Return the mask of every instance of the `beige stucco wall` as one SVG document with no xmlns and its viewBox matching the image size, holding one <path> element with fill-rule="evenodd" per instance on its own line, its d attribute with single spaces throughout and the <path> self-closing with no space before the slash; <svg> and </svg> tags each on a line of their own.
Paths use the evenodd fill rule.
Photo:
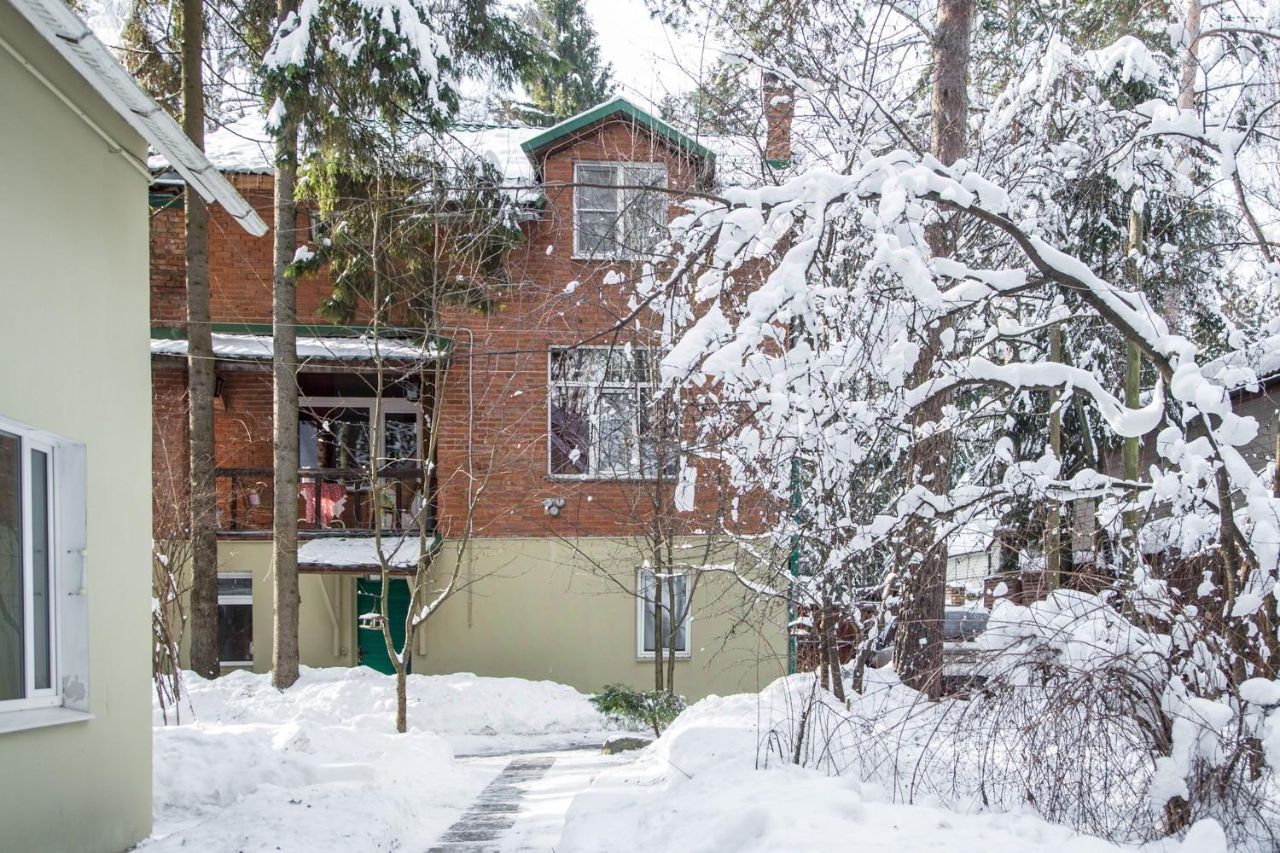
<svg viewBox="0 0 1280 853">
<path fill-rule="evenodd" d="M 116 152 L 4 50 L 0 50 L 0 319 L 0 414 L 86 444 L 88 477 L 86 570 L 89 618 L 91 721 L 0 734 L 0 849 L 27 852 L 120 851 L 149 833 L 151 822 L 150 634 L 150 394 L 148 342 L 147 180 L 124 157 L 143 158 L 146 145 L 106 108 L 8 5 L 0 2 L 0 34 L 130 152 Z"/>
<path fill-rule="evenodd" d="M 300 579 L 299 641 L 301 664 L 309 666 L 348 666 L 355 664 L 355 580 L 348 576 L 321 576 L 305 573 Z M 254 672 L 268 672 L 271 666 L 273 621 L 272 588 L 272 543 L 268 541 L 219 541 L 219 573 L 250 573 L 253 579 L 253 632 Z"/>
<path fill-rule="evenodd" d="M 654 686 L 653 662 L 637 656 L 636 571 L 643 561 L 644 544 L 629 539 L 583 538 L 569 542 L 552 539 L 478 539 L 472 543 L 460 577 L 471 584 L 447 602 L 425 627 L 425 653 L 415 657 L 415 671 L 435 673 L 469 671 L 481 674 L 555 680 L 589 692 L 615 681 L 641 688 Z M 744 588 L 727 574 L 702 573 L 692 596 L 691 658 L 676 662 L 675 689 L 691 699 L 758 689 L 786 672 L 785 610 L 760 606 L 744 617 Z M 455 550 L 446 542 L 441 571 L 451 570 Z"/>
<path fill-rule="evenodd" d="M 489 539 L 471 542 L 459 581 L 465 587 L 446 603 L 419 632 L 413 671 L 434 674 L 458 672 L 555 680 L 589 692 L 616 681 L 647 688 L 653 685 L 653 662 L 637 656 L 636 568 L 641 560 L 640 543 L 624 539 L 584 538 L 569 543 L 553 539 Z M 779 608 L 759 607 L 743 618 L 743 588 L 727 575 L 704 573 L 694 589 L 691 656 L 677 661 L 675 689 L 691 698 L 755 690 L 786 672 L 787 652 L 782 626 L 786 615 Z M 356 661 L 354 578 L 304 575 L 301 581 L 300 641 L 302 663 L 312 666 L 351 665 Z M 219 571 L 251 573 L 254 579 L 254 670 L 270 670 L 272 616 L 270 542 L 220 542 Z M 454 543 L 445 543 L 436 577 L 449 577 L 456 560 Z M 338 614 L 336 636 L 332 613 Z"/>
</svg>

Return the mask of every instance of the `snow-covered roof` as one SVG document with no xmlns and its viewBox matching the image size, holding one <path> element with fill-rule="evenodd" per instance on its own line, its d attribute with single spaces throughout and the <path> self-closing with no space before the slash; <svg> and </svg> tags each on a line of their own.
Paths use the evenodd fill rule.
<svg viewBox="0 0 1280 853">
<path fill-rule="evenodd" d="M 503 187 L 517 192 L 517 200 L 523 203 L 532 203 L 541 199 L 542 191 L 536 180 L 532 164 L 522 147 L 524 143 L 538 134 L 542 129 L 517 125 L 499 126 L 463 125 L 449 131 L 445 144 L 447 154 L 459 162 L 469 159 L 484 161 L 493 165 L 503 177 Z"/>
<path fill-rule="evenodd" d="M 273 162 L 274 143 L 265 126 L 265 116 L 255 110 L 205 135 L 205 155 L 223 173 L 256 174 L 273 174 Z M 152 171 L 163 171 L 171 168 L 171 163 L 162 153 L 151 156 L 148 164 Z"/>
<path fill-rule="evenodd" d="M 469 160 L 483 160 L 494 165 L 502 176 L 505 188 L 521 191 L 521 201 L 535 201 L 542 196 L 536 183 L 532 165 L 521 147 L 524 142 L 541 132 L 541 129 L 521 126 L 490 126 L 467 124 L 452 130 L 442 140 L 442 156 L 459 164 Z M 205 142 L 206 155 L 213 164 L 227 174 L 273 174 L 274 149 L 271 135 L 266 128 L 266 117 L 260 111 L 252 111 L 207 134 Z M 148 166 L 155 172 L 162 172 L 170 168 L 170 161 L 161 154 L 150 157 Z"/>
<path fill-rule="evenodd" d="M 985 553 L 991 549 L 994 538 L 995 521 L 988 518 L 976 518 L 968 521 L 952 532 L 947 539 L 948 555 L 953 557 L 979 553 Z"/>
<path fill-rule="evenodd" d="M 219 170 L 190 140 L 178 125 L 135 81 L 85 23 L 61 0 L 8 0 L 29 21 L 36 30 L 130 126 L 149 142 L 199 195 L 210 203 L 217 202 L 251 234 L 261 237 L 268 228 L 251 206 L 228 183 Z"/>
<path fill-rule="evenodd" d="M 546 135 L 548 129 L 517 125 L 459 124 L 442 138 L 432 137 L 432 143 L 441 145 L 443 158 L 460 165 L 469 160 L 481 160 L 492 164 L 502 176 L 503 187 L 516 193 L 520 203 L 534 203 L 542 198 L 542 189 L 537 182 L 533 164 L 526 152 L 529 144 Z M 273 143 L 265 125 L 266 116 L 255 110 L 207 134 L 205 142 L 206 157 L 221 171 L 234 174 L 273 174 Z M 689 138 L 715 155 L 717 181 L 722 184 L 754 184 L 763 179 L 769 169 L 765 162 L 761 142 L 754 137 L 742 135 L 709 135 Z M 161 154 L 150 157 L 149 166 L 154 173 L 170 169 L 170 160 Z"/>
<path fill-rule="evenodd" d="M 298 336 L 297 341 L 297 353 L 300 361 L 326 361 L 341 362 L 374 360 L 376 356 L 384 360 L 404 362 L 428 361 L 443 354 L 436 347 L 425 348 L 417 344 L 392 339 L 382 338 L 377 341 L 377 353 L 375 357 L 374 339 L 366 336 L 350 337 L 326 337 Z M 270 361 L 272 357 L 272 339 L 270 335 L 212 333 L 215 358 L 229 360 L 258 361 Z M 186 339 L 151 338 L 151 355 L 156 356 L 187 357 L 188 348 Z"/>
<path fill-rule="evenodd" d="M 1235 351 L 1205 364 L 1202 371 L 1206 377 L 1221 384 L 1230 391 L 1253 390 L 1256 383 L 1265 382 L 1280 375 L 1280 335 L 1273 335 L 1243 349 Z"/>
<path fill-rule="evenodd" d="M 624 115 L 633 121 L 645 127 L 653 134 L 664 138 L 670 143 L 699 158 L 714 160 L 716 155 L 713 150 L 657 116 L 639 107 L 620 94 L 610 99 L 539 131 L 523 143 L 524 149 L 529 155 L 601 120 L 617 115 Z"/>
<path fill-rule="evenodd" d="M 762 142 L 753 136 L 741 135 L 708 135 L 699 137 L 700 141 L 716 154 L 715 180 L 717 184 L 723 186 L 730 185 L 755 186 L 767 179 L 772 168 L 767 164 Z"/>
<path fill-rule="evenodd" d="M 375 539 L 371 536 L 354 536 L 332 537 L 325 536 L 308 540 L 298 547 L 298 566 L 338 569 L 347 568 L 377 568 L 381 565 L 375 545 Z M 415 569 L 422 554 L 419 536 L 415 532 L 401 536 L 386 533 L 382 538 L 382 551 L 391 569 Z M 427 547 L 431 546 L 434 540 L 428 536 Z"/>
</svg>

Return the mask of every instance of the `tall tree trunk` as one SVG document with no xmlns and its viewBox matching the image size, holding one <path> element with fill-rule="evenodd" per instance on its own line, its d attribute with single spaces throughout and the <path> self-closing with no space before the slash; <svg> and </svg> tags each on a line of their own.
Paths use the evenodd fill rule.
<svg viewBox="0 0 1280 853">
<path fill-rule="evenodd" d="M 1198 68 L 1198 43 L 1201 31 L 1201 0 L 1187 0 L 1185 24 L 1185 37 L 1187 44 L 1181 60 L 1179 96 L 1176 103 L 1180 109 L 1189 110 L 1196 108 L 1197 100 L 1195 85 Z"/>
<path fill-rule="evenodd" d="M 839 648 L 840 610 L 831 604 L 824 604 L 825 616 L 825 640 L 827 648 L 827 661 L 832 684 L 831 688 L 834 695 L 839 701 L 845 701 L 846 697 L 843 682 L 842 662 Z"/>
<path fill-rule="evenodd" d="M 903 682 L 933 698 L 940 696 L 947 548 L 935 543 L 933 524 L 917 518 L 905 533 L 906 547 L 900 552 L 899 569 L 903 574 L 895 648 L 895 665 Z M 964 154 L 968 105 L 966 87 L 974 0 L 940 0 L 933 46 L 933 73 L 931 154 L 944 165 L 952 164 Z M 938 430 L 914 442 L 908 472 L 911 481 L 938 492 L 946 490 L 952 443 L 950 434 Z M 955 252 L 957 238 L 955 218 L 928 226 L 925 236 L 934 257 L 943 257 Z M 913 374 L 918 383 L 930 376 L 935 360 L 942 349 L 941 339 L 946 327 L 939 323 L 931 331 Z M 917 432 L 941 420 L 944 407 L 950 403 L 950 395 L 940 395 L 916 412 L 913 422 Z"/>
<path fill-rule="evenodd" d="M 1129 255 L 1128 272 L 1131 283 L 1135 290 L 1141 290 L 1142 284 L 1139 256 L 1144 245 L 1144 224 L 1143 215 L 1137 204 L 1131 204 L 1128 225 L 1128 243 Z M 1125 406 L 1135 408 L 1140 407 L 1141 353 L 1136 343 L 1130 340 L 1126 345 Z M 1139 438 L 1130 437 L 1123 440 L 1123 473 L 1126 480 L 1136 482 L 1139 476 Z M 1136 568 L 1138 549 L 1137 540 L 1139 521 L 1138 511 L 1132 509 L 1124 512 L 1123 519 L 1129 538 L 1125 552 L 1130 570 Z"/>
<path fill-rule="evenodd" d="M 659 576 L 659 568 L 655 565 L 653 571 L 653 584 L 654 606 L 653 616 L 654 624 L 654 661 L 655 667 L 654 676 L 655 680 L 654 687 L 655 691 L 662 691 L 664 687 L 664 657 L 663 653 L 664 641 L 663 622 L 662 618 L 663 596 L 662 582 Z"/>
<path fill-rule="evenodd" d="M 405 665 L 397 667 L 395 672 L 396 682 L 396 731 L 402 734 L 407 732 L 407 674 L 408 652 L 406 651 L 406 658 Z M 412 644 L 412 637 L 406 637 L 406 650 Z"/>
<path fill-rule="evenodd" d="M 298 123 L 290 109 L 276 135 L 274 251 L 273 258 L 273 427 L 275 447 L 273 484 L 274 494 L 273 519 L 273 599 L 274 615 L 272 677 L 273 685 L 281 689 L 291 686 L 299 676 L 299 594 L 297 549 L 299 440 L 298 435 L 298 390 L 296 380 L 296 286 L 286 271 L 296 252 L 296 214 L 295 191 L 298 154 Z M 296 0 L 279 0 L 278 17 L 281 22 L 297 8 Z"/>
<path fill-rule="evenodd" d="M 214 678 L 220 673 L 217 610 L 217 556 L 214 425 L 213 400 L 215 377 L 211 335 L 207 205 L 197 192 L 185 192 L 185 246 L 187 302 L 189 437 L 189 524 L 192 543 L 190 668 L 205 678 Z M 183 0 L 182 94 L 184 131 L 197 147 L 204 150 L 203 38 L 204 28 L 202 0 Z"/>
<path fill-rule="evenodd" d="M 1061 587 L 1062 547 L 1061 527 L 1062 519 L 1062 503 L 1053 500 L 1049 506 L 1045 533 L 1046 589 L 1052 591 Z M 1050 415 L 1049 432 L 1049 445 L 1057 459 L 1061 462 L 1062 456 L 1062 425 L 1061 406 L 1055 408 Z M 1049 329 L 1050 343 L 1050 361 L 1063 362 L 1063 334 L 1061 326 L 1056 324 Z M 1053 394 L 1050 399 L 1053 405 Z"/>
</svg>

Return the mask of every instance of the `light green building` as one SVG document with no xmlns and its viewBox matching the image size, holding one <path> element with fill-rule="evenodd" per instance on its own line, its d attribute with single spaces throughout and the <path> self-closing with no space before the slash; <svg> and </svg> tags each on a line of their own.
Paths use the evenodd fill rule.
<svg viewBox="0 0 1280 853">
<path fill-rule="evenodd" d="M 148 834 L 151 826 L 150 591 L 150 389 L 148 348 L 148 144 L 170 153 L 202 195 L 220 202 L 254 234 L 266 230 L 250 209 L 60 0 L 0 0 L 0 381 L 0 849 L 24 853 L 124 850 Z"/>
</svg>

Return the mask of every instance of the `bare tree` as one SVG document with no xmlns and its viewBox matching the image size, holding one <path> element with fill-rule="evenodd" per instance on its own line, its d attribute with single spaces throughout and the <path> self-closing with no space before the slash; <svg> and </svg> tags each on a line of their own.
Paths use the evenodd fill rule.
<svg viewBox="0 0 1280 853">
<path fill-rule="evenodd" d="M 191 550 L 189 492 L 183 462 L 189 462 L 189 442 L 172 442 L 168 440 L 175 431 L 178 404 L 185 403 L 187 394 L 175 399 L 165 398 L 158 392 L 153 395 L 153 407 L 157 416 L 156 431 L 157 445 L 153 454 L 152 637 L 152 663 L 154 688 L 158 705 L 167 723 L 171 711 L 179 720 L 182 691 L 182 663 L 180 653 L 188 622 L 188 610 L 185 603 L 191 591 Z"/>
</svg>

